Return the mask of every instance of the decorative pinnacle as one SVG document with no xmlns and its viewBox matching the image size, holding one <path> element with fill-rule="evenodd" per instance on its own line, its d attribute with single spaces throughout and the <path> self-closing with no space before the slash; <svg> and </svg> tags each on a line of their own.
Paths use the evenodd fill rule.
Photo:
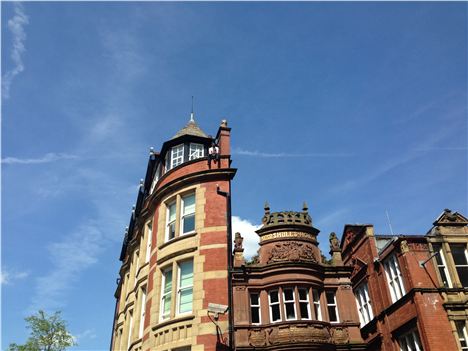
<svg viewBox="0 0 468 351">
<path fill-rule="evenodd" d="M 141 178 L 139 183 L 140 187 L 143 186 L 144 182 L 143 178 L 142 180 Z"/>
<path fill-rule="evenodd" d="M 303 205 L 303 212 L 307 212 L 308 210 L 308 206 L 306 202 L 304 200 Z"/>
<path fill-rule="evenodd" d="M 264 205 L 265 214 L 269 214 L 270 212 L 270 207 L 268 202 L 266 201 Z"/>
<path fill-rule="evenodd" d="M 227 127 L 228 124 L 226 119 L 223 119 L 221 122 L 221 127 Z"/>
<path fill-rule="evenodd" d="M 190 122 L 194 122 L 195 121 L 194 118 L 194 111 L 193 104 L 194 98 L 192 95 L 192 107 L 190 117 Z"/>
<path fill-rule="evenodd" d="M 149 152 L 151 156 L 152 155 L 154 154 L 154 147 L 150 147 L 149 151 L 150 150 Z"/>
</svg>

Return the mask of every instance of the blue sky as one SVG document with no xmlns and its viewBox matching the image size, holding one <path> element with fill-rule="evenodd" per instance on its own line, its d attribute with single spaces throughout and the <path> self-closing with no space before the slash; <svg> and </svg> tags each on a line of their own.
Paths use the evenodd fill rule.
<svg viewBox="0 0 468 351">
<path fill-rule="evenodd" d="M 306 200 L 324 252 L 328 252 L 328 234 L 334 230 L 340 235 L 345 223 L 374 223 L 377 233 L 389 233 L 385 214 L 387 210 L 395 233 L 424 234 L 445 207 L 467 214 L 467 3 L 108 3 L 2 3 L 2 348 L 13 342 L 23 342 L 27 335 L 23 318 L 38 309 L 61 310 L 82 350 L 107 350 L 111 332 L 121 240 L 136 196 L 139 179 L 144 176 L 150 145 L 157 149 L 188 121 L 192 94 L 195 98 L 196 121 L 209 134 L 215 133 L 222 118 L 227 118 L 232 129 L 233 165 L 239 170 L 233 184 L 233 209 L 235 226 L 241 229 L 251 253 L 256 241 L 251 231 L 262 220 L 264 200 L 268 200 L 273 210 L 299 210 Z"/>
</svg>

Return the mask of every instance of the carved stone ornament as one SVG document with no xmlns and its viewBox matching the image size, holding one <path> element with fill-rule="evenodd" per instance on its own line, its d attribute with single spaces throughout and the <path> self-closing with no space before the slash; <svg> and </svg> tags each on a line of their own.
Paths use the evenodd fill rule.
<svg viewBox="0 0 468 351">
<path fill-rule="evenodd" d="M 408 245 L 408 242 L 405 240 L 404 240 L 400 242 L 400 249 L 402 253 L 406 253 L 410 251 L 410 249 Z"/>
<path fill-rule="evenodd" d="M 336 327 L 332 329 L 332 337 L 335 344 L 345 344 L 349 343 L 349 336 L 348 329 L 346 328 L 340 327 Z"/>
<path fill-rule="evenodd" d="M 285 242 L 283 243 L 279 243 L 274 246 L 270 252 L 268 260 L 268 263 L 293 261 L 294 262 L 299 261 L 318 262 L 313 252 L 313 245 L 305 243 L 295 242 Z"/>
<path fill-rule="evenodd" d="M 331 251 L 340 251 L 340 243 L 335 233 L 333 232 L 331 232 L 329 237 L 330 247 Z"/>
<path fill-rule="evenodd" d="M 249 331 L 249 345 L 255 347 L 257 347 L 266 346 L 267 342 L 267 337 L 266 330 L 264 329 L 254 329 Z"/>
<path fill-rule="evenodd" d="M 234 251 L 243 251 L 243 238 L 239 232 L 237 232 L 236 234 L 235 232 L 234 247 Z"/>
<path fill-rule="evenodd" d="M 312 226 L 312 220 L 310 216 L 307 212 L 296 212 L 292 211 L 276 212 L 270 213 L 268 207 L 268 212 L 266 209 L 264 215 L 262 219 L 263 226 L 268 226 L 284 224 L 294 224 L 305 225 Z"/>
<path fill-rule="evenodd" d="M 306 342 L 313 343 L 331 343 L 331 337 L 329 328 L 322 325 L 312 325 L 302 324 L 300 325 L 285 325 L 272 327 L 268 328 L 268 337 L 267 344 L 270 345 L 286 344 L 291 343 L 302 343 Z"/>
</svg>

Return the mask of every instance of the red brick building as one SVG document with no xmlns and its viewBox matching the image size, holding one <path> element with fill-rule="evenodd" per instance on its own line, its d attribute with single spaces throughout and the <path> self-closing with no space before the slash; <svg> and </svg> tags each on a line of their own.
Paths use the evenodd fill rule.
<svg viewBox="0 0 468 351">
<path fill-rule="evenodd" d="M 437 259 L 431 253 L 426 236 L 404 235 L 393 236 L 383 235 L 374 235 L 373 225 L 346 225 L 344 229 L 341 244 L 343 260 L 346 265 L 353 267 L 351 278 L 361 320 L 361 333 L 370 350 L 392 351 L 397 350 L 460 350 L 462 345 L 458 343 L 458 337 L 449 320 L 446 308 L 447 298 L 437 273 L 434 267 Z M 465 251 L 467 239 L 465 233 L 464 242 Z"/>
<path fill-rule="evenodd" d="M 334 233 L 330 234 L 331 260 L 325 259 L 318 246 L 317 237 L 319 230 L 314 227 L 306 205 L 301 212 L 273 212 L 266 206 L 261 228 L 257 231 L 260 241 L 258 257 L 250 263 L 244 261 L 241 234 L 236 233 L 232 250 L 230 195 L 231 182 L 237 170 L 231 167 L 230 129 L 223 120 L 214 138 L 207 136 L 196 123 L 192 120 L 171 139 L 162 144 L 160 152 L 151 151 L 145 178 L 141 183 L 125 236 L 120 257 L 122 264 L 119 273 L 111 350 L 140 351 L 209 351 L 231 349 L 246 350 L 309 350 L 332 351 L 338 350 L 403 351 L 468 350 L 467 322 L 468 318 L 468 219 L 456 212 L 444 211 L 436 220 L 427 235 L 409 236 L 374 235 L 373 225 L 346 225 L 340 242 Z"/>
</svg>

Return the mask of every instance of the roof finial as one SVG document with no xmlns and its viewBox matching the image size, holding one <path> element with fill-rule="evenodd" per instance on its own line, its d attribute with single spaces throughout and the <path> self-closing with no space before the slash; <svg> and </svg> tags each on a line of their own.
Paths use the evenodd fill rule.
<svg viewBox="0 0 468 351">
<path fill-rule="evenodd" d="M 192 95 L 192 106 L 190 118 L 190 122 L 194 122 L 194 113 L 193 104 L 194 98 Z"/>
</svg>

